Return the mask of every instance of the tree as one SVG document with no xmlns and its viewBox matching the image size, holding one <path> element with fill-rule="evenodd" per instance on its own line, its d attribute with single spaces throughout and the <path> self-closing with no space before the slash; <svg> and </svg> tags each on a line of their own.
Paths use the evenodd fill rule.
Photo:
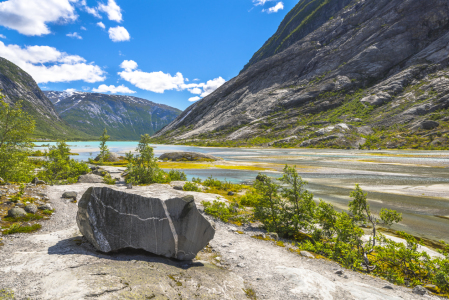
<svg viewBox="0 0 449 300">
<path fill-rule="evenodd" d="M 147 134 L 141 135 L 141 139 L 136 149 L 139 155 L 133 155 L 132 153 L 128 153 L 126 157 L 129 162 L 127 169 L 128 174 L 126 178 L 126 183 L 141 184 L 163 183 L 171 181 L 169 177 L 162 169 L 160 169 L 157 163 L 157 158 L 154 157 L 153 149 L 150 145 L 151 137 Z"/>
<path fill-rule="evenodd" d="M 102 163 L 108 159 L 110 153 L 107 145 L 106 144 L 110 137 L 111 136 L 107 135 L 107 131 L 106 128 L 105 128 L 101 137 L 100 138 L 100 157 L 99 162 Z"/>
<path fill-rule="evenodd" d="M 11 105 L 1 100 L 4 96 L 0 95 L 0 175 L 4 180 L 20 182 L 29 180 L 33 169 L 33 164 L 29 163 L 28 158 L 33 145 L 30 140 L 30 135 L 34 132 L 35 122 L 30 115 L 22 110 L 21 101 Z"/>
<path fill-rule="evenodd" d="M 294 234 L 298 232 L 301 229 L 308 230 L 314 219 L 314 212 L 316 208 L 316 205 L 313 199 L 313 194 L 310 193 L 304 188 L 307 184 L 296 171 L 295 167 L 286 166 L 284 168 L 284 176 L 279 180 L 289 186 L 282 188 L 282 196 L 288 201 L 291 206 L 286 209 L 290 212 L 288 218 L 293 225 Z"/>
<path fill-rule="evenodd" d="M 274 182 L 271 178 L 265 175 L 259 174 L 255 182 L 254 186 L 255 188 L 261 196 L 258 200 L 258 203 L 254 210 L 254 215 L 256 219 L 260 220 L 268 231 L 280 233 L 280 226 L 279 221 L 281 209 L 280 205 L 281 201 L 280 197 L 278 193 L 279 185 Z"/>
</svg>

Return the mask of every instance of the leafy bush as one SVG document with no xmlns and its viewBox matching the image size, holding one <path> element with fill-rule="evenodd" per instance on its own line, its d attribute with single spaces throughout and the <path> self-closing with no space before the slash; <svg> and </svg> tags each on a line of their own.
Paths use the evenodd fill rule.
<svg viewBox="0 0 449 300">
<path fill-rule="evenodd" d="M 103 182 L 106 184 L 110 185 L 114 185 L 116 183 L 116 179 L 111 177 L 111 176 L 108 172 L 103 178 Z"/>
<path fill-rule="evenodd" d="M 203 191 L 194 183 L 188 182 L 186 182 L 183 187 L 183 190 L 186 191 L 192 191 L 199 192 Z"/>
<path fill-rule="evenodd" d="M 168 175 L 170 179 L 170 181 L 185 181 L 187 180 L 187 176 L 186 175 L 183 171 L 175 170 L 174 171 L 173 169 L 169 171 Z"/>
<path fill-rule="evenodd" d="M 31 178 L 34 165 L 29 161 L 28 157 L 31 152 L 32 143 L 30 141 L 30 135 L 34 132 L 35 122 L 30 115 L 23 111 L 20 100 L 13 106 L 1 100 L 4 96 L 0 95 L 0 177 L 7 181 L 18 182 L 28 182 Z"/>
<path fill-rule="evenodd" d="M 154 156 L 153 148 L 149 146 L 151 137 L 147 134 L 141 136 L 141 139 L 136 150 L 139 154 L 134 156 L 131 152 L 127 154 L 127 158 L 129 162 L 127 168 L 128 176 L 126 176 L 126 183 L 141 184 L 164 183 L 170 182 L 170 176 L 158 167 L 157 160 Z"/>
<path fill-rule="evenodd" d="M 204 211 L 208 214 L 225 222 L 228 222 L 230 218 L 231 218 L 236 215 L 235 209 L 233 209 L 230 205 L 220 201 L 214 200 L 213 203 L 204 201 L 201 203 L 204 207 Z"/>
<path fill-rule="evenodd" d="M 65 141 L 58 141 L 56 146 L 51 146 L 49 149 L 48 159 L 43 165 L 44 170 L 39 173 L 38 177 L 50 183 L 64 184 L 67 183 L 76 183 L 80 175 L 87 174 L 90 170 L 87 164 L 83 162 L 79 162 L 75 160 L 70 158 L 70 149 Z"/>
<path fill-rule="evenodd" d="M 110 137 L 111 136 L 107 135 L 107 131 L 105 128 L 102 135 L 100 138 L 100 148 L 99 163 L 102 164 L 105 160 L 106 162 L 110 154 L 110 152 L 106 143 L 109 139 Z"/>
</svg>

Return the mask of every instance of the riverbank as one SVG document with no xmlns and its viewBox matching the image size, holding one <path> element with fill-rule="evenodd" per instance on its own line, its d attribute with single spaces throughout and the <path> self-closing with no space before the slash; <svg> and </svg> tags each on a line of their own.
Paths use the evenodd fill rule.
<svg viewBox="0 0 449 300">
<path fill-rule="evenodd" d="M 18 234 L 7 236 L 0 252 L 0 275 L 1 289 L 13 292 L 16 299 L 83 299 L 87 298 L 110 299 L 189 299 L 201 296 L 210 299 L 327 299 L 368 299 L 377 300 L 422 299 L 419 295 L 413 294 L 411 289 L 393 285 L 384 280 L 364 274 L 341 269 L 336 263 L 323 259 L 314 259 L 299 255 L 287 249 L 293 249 L 290 244 L 252 238 L 266 233 L 254 226 L 239 227 L 215 221 L 216 234 L 209 247 L 200 252 L 196 259 L 190 262 L 181 262 L 137 251 L 127 251 L 110 254 L 99 253 L 80 235 L 75 220 L 77 204 L 61 197 L 65 191 L 77 191 L 78 199 L 89 186 L 107 186 L 102 184 L 75 184 L 63 186 L 46 186 L 46 193 L 55 212 L 51 219 L 42 223 L 42 230 L 32 234 Z M 133 188 L 154 192 L 163 190 L 174 195 L 194 195 L 196 205 L 202 210 L 201 202 L 214 200 L 219 195 L 174 190 L 170 185 L 154 185 Z M 114 177 L 120 174 L 108 168 Z M 428 294 L 427 299 L 440 299 Z M 125 189 L 122 181 L 117 185 Z"/>
</svg>

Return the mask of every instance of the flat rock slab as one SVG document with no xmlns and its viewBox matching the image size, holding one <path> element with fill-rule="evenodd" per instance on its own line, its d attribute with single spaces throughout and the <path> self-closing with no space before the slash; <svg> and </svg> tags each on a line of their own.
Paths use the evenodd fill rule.
<svg viewBox="0 0 449 300">
<path fill-rule="evenodd" d="M 169 152 L 171 153 L 166 153 L 162 154 L 159 158 L 160 160 L 177 161 L 212 161 L 223 160 L 220 158 L 216 157 L 212 155 L 194 152 Z"/>
<path fill-rule="evenodd" d="M 214 236 L 215 231 L 210 223 L 198 212 L 193 196 L 176 197 L 165 194 L 150 193 L 140 190 L 121 190 L 111 187 L 91 187 L 85 192 L 80 201 L 77 216 L 77 224 L 82 234 L 93 244 L 95 248 L 103 252 L 109 252 L 127 248 L 142 249 L 155 254 L 182 260 L 192 260 L 200 250 L 204 248 Z"/>
</svg>

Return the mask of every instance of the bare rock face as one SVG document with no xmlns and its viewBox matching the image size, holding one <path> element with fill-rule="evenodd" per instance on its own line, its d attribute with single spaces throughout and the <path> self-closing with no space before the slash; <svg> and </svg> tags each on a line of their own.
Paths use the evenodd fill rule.
<svg viewBox="0 0 449 300">
<path fill-rule="evenodd" d="M 175 197 L 164 194 L 156 195 L 152 193 L 150 197 L 142 191 L 132 190 L 121 191 L 117 188 L 101 187 L 90 187 L 80 199 L 77 217 L 77 224 L 82 234 L 99 250 L 103 252 L 109 252 L 127 248 L 142 249 L 160 255 L 181 260 L 192 260 L 200 250 L 204 248 L 214 236 L 215 231 L 212 226 L 197 210 L 193 196 Z"/>
<path fill-rule="evenodd" d="M 159 158 L 160 160 L 179 161 L 215 161 L 220 160 L 220 158 L 207 154 L 200 153 L 194 152 L 173 152 L 169 153 L 166 153 L 162 154 Z"/>
</svg>

